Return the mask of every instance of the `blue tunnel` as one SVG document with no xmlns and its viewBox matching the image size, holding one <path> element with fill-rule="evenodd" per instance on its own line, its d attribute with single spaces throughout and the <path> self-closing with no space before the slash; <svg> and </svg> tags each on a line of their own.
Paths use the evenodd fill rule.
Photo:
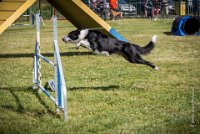
<svg viewBox="0 0 200 134">
<path fill-rule="evenodd" d="M 192 35 L 200 35 L 200 31 L 199 33 L 200 27 L 200 17 L 199 17 L 184 16 L 180 17 L 177 17 L 173 22 L 173 24 L 171 30 L 172 34 L 179 36 Z"/>
</svg>

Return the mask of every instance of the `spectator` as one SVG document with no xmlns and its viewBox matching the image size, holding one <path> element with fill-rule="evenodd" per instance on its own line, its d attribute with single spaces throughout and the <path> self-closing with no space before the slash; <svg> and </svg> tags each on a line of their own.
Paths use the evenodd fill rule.
<svg viewBox="0 0 200 134">
<path fill-rule="evenodd" d="M 90 0 L 90 1 L 92 4 L 92 8 L 93 10 L 96 9 L 97 5 L 100 1 L 101 0 Z"/>
<path fill-rule="evenodd" d="M 168 8 L 168 0 L 161 0 L 161 8 L 162 16 L 163 18 L 167 17 L 168 18 L 169 11 Z"/>
<path fill-rule="evenodd" d="M 144 13 L 145 17 L 152 17 L 150 18 L 154 17 L 154 8 L 153 4 L 151 0 L 142 0 L 142 1 L 144 8 Z"/>
<path fill-rule="evenodd" d="M 146 6 L 147 10 L 147 15 L 149 18 L 149 15 L 152 19 L 154 16 L 154 7 L 152 1 L 153 0 L 148 0 L 147 7 Z"/>
<path fill-rule="evenodd" d="M 105 20 L 109 19 L 110 17 L 110 9 L 108 4 L 107 6 L 107 0 L 101 0 L 101 4 L 103 5 L 103 8 L 101 17 Z"/>
<path fill-rule="evenodd" d="M 103 19 L 109 18 L 107 17 L 108 15 L 107 16 L 108 12 L 110 13 L 109 9 L 106 9 L 106 5 L 107 1 L 105 0 L 90 0 L 90 8 L 99 16 Z"/>
<path fill-rule="evenodd" d="M 101 3 L 102 1 L 105 9 L 107 2 L 107 1 L 108 0 L 101 0 Z"/>
<path fill-rule="evenodd" d="M 99 0 L 98 3 L 99 4 L 104 6 L 101 7 L 106 8 L 107 2 L 107 0 Z"/>
<path fill-rule="evenodd" d="M 144 14 L 146 18 L 148 15 L 147 7 L 148 1 L 149 0 L 142 0 L 142 1 L 144 8 Z"/>
<path fill-rule="evenodd" d="M 110 0 L 109 2 L 110 6 L 111 16 L 112 18 L 110 19 L 116 19 L 117 15 L 118 16 L 121 18 L 122 18 L 122 14 L 124 14 L 117 9 L 118 5 L 118 1 L 116 0 Z"/>
<path fill-rule="evenodd" d="M 158 0 L 152 0 L 154 9 L 155 9 L 156 16 L 157 18 L 159 14 L 159 10 L 158 6 L 159 8 L 159 4 Z"/>
<path fill-rule="evenodd" d="M 200 14 L 200 1 L 196 0 L 193 0 L 193 12 L 195 16 L 199 16 Z"/>
</svg>

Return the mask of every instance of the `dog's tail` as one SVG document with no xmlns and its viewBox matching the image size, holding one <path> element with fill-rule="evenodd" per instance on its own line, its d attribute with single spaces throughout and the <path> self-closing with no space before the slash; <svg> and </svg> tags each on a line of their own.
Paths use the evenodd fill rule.
<svg viewBox="0 0 200 134">
<path fill-rule="evenodd" d="M 154 48 L 156 41 L 157 37 L 158 36 L 154 35 L 151 40 L 146 46 L 142 47 L 136 47 L 136 48 L 139 52 L 140 54 L 145 55 L 149 53 L 150 53 L 150 51 Z"/>
</svg>

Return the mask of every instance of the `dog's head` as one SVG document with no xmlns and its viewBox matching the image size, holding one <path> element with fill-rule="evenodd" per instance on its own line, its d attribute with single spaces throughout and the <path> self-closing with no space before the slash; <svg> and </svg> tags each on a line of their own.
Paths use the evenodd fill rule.
<svg viewBox="0 0 200 134">
<path fill-rule="evenodd" d="M 89 31 L 88 29 L 81 29 L 83 30 L 78 29 L 73 31 L 72 31 L 69 33 L 67 33 L 69 34 L 61 39 L 66 43 L 70 42 L 73 43 L 77 43 L 84 39 L 87 35 Z"/>
</svg>

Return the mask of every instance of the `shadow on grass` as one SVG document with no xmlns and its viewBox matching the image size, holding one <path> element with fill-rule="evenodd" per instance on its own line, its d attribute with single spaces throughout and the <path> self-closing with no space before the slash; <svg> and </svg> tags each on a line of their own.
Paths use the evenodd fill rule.
<svg viewBox="0 0 200 134">
<path fill-rule="evenodd" d="M 34 53 L 18 53 L 16 54 L 0 54 L 0 58 L 21 58 L 25 57 L 26 58 L 33 57 L 34 55 Z M 95 55 L 91 52 L 61 52 L 60 55 L 63 56 L 78 56 L 91 55 Z M 52 53 L 42 53 L 43 56 L 52 57 L 55 55 Z"/>
<path fill-rule="evenodd" d="M 9 91 L 14 98 L 17 106 L 17 108 L 13 107 L 15 106 L 7 105 L 0 106 L 6 109 L 10 109 L 10 110 L 18 112 L 22 114 L 28 112 L 34 113 L 36 116 L 40 116 L 45 114 L 45 112 L 30 110 L 26 110 L 22 104 L 19 98 L 19 95 L 16 94 L 16 92 L 25 92 L 29 93 L 34 94 L 39 101 L 39 103 L 45 107 L 46 110 L 47 108 L 47 113 L 55 117 L 60 117 L 56 112 L 52 111 L 50 107 L 49 107 L 38 93 L 38 90 L 33 90 L 32 87 L 27 87 L 29 88 L 25 87 L 24 88 L 22 87 L 0 87 L 1 92 L 2 90 Z"/>
<path fill-rule="evenodd" d="M 170 33 L 172 32 L 166 31 L 168 32 L 163 32 L 164 34 L 169 36 L 174 34 Z"/>
<path fill-rule="evenodd" d="M 72 91 L 79 90 L 89 89 L 96 90 L 100 90 L 105 91 L 117 89 L 120 87 L 117 85 L 110 85 L 108 86 L 103 86 L 89 87 L 69 87 L 68 89 Z"/>
</svg>

